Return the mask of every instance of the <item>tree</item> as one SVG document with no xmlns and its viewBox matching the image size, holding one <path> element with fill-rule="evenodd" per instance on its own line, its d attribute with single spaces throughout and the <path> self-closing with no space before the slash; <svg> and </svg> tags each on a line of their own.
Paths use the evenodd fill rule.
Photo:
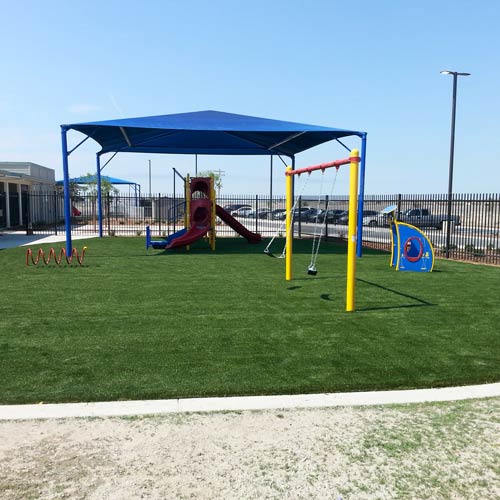
<svg viewBox="0 0 500 500">
<path fill-rule="evenodd" d="M 86 175 L 81 177 L 82 181 L 86 184 L 82 184 L 81 191 L 89 194 L 92 197 L 97 197 L 97 178 L 95 174 L 87 173 Z M 106 197 L 109 194 L 118 194 L 119 190 L 109 181 L 105 178 L 101 178 L 101 194 Z"/>
<path fill-rule="evenodd" d="M 217 196 L 220 197 L 220 192 L 222 188 L 223 184 L 222 183 L 222 178 L 223 172 L 220 170 L 216 171 L 212 171 L 209 170 L 205 171 L 198 172 L 197 176 L 200 177 L 212 177 L 214 180 L 214 186 L 217 191 Z"/>
<path fill-rule="evenodd" d="M 91 200 L 92 214 L 92 219 L 95 226 L 96 220 L 96 207 L 98 190 L 97 183 L 97 178 L 95 174 L 87 173 L 86 175 L 81 177 L 81 180 L 85 183 L 81 185 L 81 191 L 87 194 Z M 109 200 L 111 196 L 119 193 L 119 190 L 110 182 L 106 178 L 101 178 L 101 194 L 104 205 L 104 215 L 105 217 L 109 209 Z"/>
</svg>

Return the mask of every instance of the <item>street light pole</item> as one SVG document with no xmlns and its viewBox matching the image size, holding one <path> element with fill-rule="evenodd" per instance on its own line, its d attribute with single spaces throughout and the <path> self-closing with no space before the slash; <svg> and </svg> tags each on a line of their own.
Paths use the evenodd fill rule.
<svg viewBox="0 0 500 500">
<path fill-rule="evenodd" d="M 454 154 L 455 134 L 456 104 L 457 84 L 458 76 L 470 76 L 470 73 L 456 72 L 445 70 L 440 72 L 442 74 L 453 75 L 452 115 L 451 120 L 450 158 L 449 163 L 448 195 L 447 200 L 447 223 L 446 246 L 446 258 L 449 258 L 450 250 L 451 228 L 451 209 L 452 203 L 453 181 Z"/>
</svg>

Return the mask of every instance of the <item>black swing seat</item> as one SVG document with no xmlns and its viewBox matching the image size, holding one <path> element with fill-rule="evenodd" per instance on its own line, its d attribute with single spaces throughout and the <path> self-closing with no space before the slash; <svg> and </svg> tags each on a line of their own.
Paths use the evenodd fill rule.
<svg viewBox="0 0 500 500">
<path fill-rule="evenodd" d="M 278 257 L 271 252 L 267 247 L 263 252 L 270 257 L 275 258 L 283 258 L 283 256 L 285 253 L 284 251 L 282 256 Z"/>
<path fill-rule="evenodd" d="M 317 275 L 317 270 L 315 266 L 314 265 L 310 265 L 307 270 L 307 274 L 310 275 Z"/>
<path fill-rule="evenodd" d="M 267 248 L 265 250 L 264 248 L 264 253 L 270 257 L 275 258 L 277 257 Z"/>
</svg>

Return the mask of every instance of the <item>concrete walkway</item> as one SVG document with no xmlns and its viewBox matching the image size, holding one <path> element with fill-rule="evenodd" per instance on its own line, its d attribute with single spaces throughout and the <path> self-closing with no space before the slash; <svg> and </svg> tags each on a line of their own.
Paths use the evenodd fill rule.
<svg viewBox="0 0 500 500">
<path fill-rule="evenodd" d="M 436 402 L 483 398 L 500 396 L 500 383 L 459 387 L 430 389 L 345 393 L 298 395 L 204 398 L 110 402 L 55 404 L 15 405 L 0 405 L 0 420 L 17 420 L 82 417 L 133 416 L 143 415 L 177 413 L 282 409 L 305 408 L 320 408 L 344 406 L 360 406 Z"/>
<path fill-rule="evenodd" d="M 58 235 L 26 235 L 26 231 L 17 231 L 5 230 L 0 233 L 0 249 L 12 248 L 22 246 L 37 245 L 60 242 L 65 242 L 66 238 L 64 231 Z M 72 240 L 85 239 L 96 237 L 93 235 L 72 235 Z"/>
</svg>

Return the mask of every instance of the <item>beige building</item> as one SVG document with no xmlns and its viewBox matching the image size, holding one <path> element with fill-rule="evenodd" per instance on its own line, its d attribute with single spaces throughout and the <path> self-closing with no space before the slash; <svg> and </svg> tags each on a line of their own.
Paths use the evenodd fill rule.
<svg viewBox="0 0 500 500">
<path fill-rule="evenodd" d="M 29 207 L 29 193 L 52 193 L 55 189 L 55 170 L 30 162 L 0 162 L 0 228 L 8 228 L 20 226 L 26 224 L 28 220 L 28 211 L 33 212 L 34 207 Z"/>
</svg>

